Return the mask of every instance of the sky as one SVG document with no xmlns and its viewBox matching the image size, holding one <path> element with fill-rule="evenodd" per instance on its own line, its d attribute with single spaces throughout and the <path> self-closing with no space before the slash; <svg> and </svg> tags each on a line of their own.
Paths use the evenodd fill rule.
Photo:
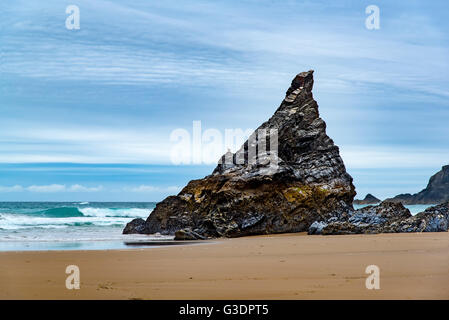
<svg viewBox="0 0 449 320">
<path fill-rule="evenodd" d="M 273 0 L 205 1 L 143 1 L 62 0 L 30 1 L 16 0 L 3 2 L 0 16 L 0 201 L 160 201 L 166 196 L 177 193 L 189 180 L 202 178 L 214 169 L 212 162 L 175 165 L 171 156 L 176 141 L 170 138 L 177 129 L 193 134 L 193 121 L 201 121 L 202 133 L 209 129 L 222 134 L 224 151 L 226 130 L 256 128 L 271 116 L 280 104 L 291 81 L 298 72 L 315 69 L 314 97 L 318 101 L 321 117 L 327 122 L 327 133 L 338 146 L 348 171 L 353 177 L 359 198 L 370 192 L 382 199 L 404 192 L 415 193 L 424 188 L 430 176 L 449 163 L 449 26 L 447 1 L 277 1 Z M 68 29 L 66 7 L 74 4 L 80 9 L 80 29 Z M 368 29 L 365 24 L 369 4 L 379 7 L 379 29 Z"/>
</svg>

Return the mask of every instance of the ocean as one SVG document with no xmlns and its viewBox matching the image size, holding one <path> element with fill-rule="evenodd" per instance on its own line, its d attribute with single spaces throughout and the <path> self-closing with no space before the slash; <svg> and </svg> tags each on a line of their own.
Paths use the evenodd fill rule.
<svg viewBox="0 0 449 320">
<path fill-rule="evenodd" d="M 154 235 L 122 235 L 122 231 L 127 222 L 139 217 L 146 219 L 154 208 L 156 203 L 152 202 L 128 202 L 4 202 L 0 202 L 0 251 L 47 250 L 85 250 L 108 249 L 119 249 L 133 247 L 128 244 L 149 241 L 174 239 L 170 236 Z"/>
<path fill-rule="evenodd" d="M 151 235 L 123 235 L 122 231 L 127 222 L 135 218 L 141 218 L 146 219 L 157 203 L 151 202 L 23 202 L 0 202 L 0 251 L 53 250 L 93 250 L 134 248 L 140 243 L 144 247 L 144 242 L 172 240 L 173 236 Z M 424 210 L 430 205 L 413 205 L 408 207 L 413 215 Z M 353 205 L 357 209 L 365 205 Z"/>
</svg>

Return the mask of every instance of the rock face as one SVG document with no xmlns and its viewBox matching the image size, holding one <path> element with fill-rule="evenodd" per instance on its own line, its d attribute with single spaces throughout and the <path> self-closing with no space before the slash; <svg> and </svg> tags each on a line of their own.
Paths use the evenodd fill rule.
<svg viewBox="0 0 449 320">
<path fill-rule="evenodd" d="M 176 234 L 176 239 L 199 239 L 211 237 L 235 237 L 249 235 L 306 231 L 315 220 L 324 220 L 351 210 L 355 191 L 351 176 L 347 173 L 338 148 L 326 134 L 326 123 L 319 117 L 318 106 L 312 95 L 313 79 L 313 70 L 296 75 L 293 80 L 284 100 L 271 118 L 260 126 L 250 138 L 235 154 L 229 153 L 225 154 L 211 175 L 199 180 L 193 180 L 176 196 L 171 196 L 159 203 L 145 222 L 133 220 L 125 229 L 124 233 L 147 233 Z"/>
<path fill-rule="evenodd" d="M 377 204 L 381 202 L 382 201 L 371 194 L 367 194 L 365 198 L 362 200 L 354 200 L 354 204 L 362 205 L 369 204 Z"/>
<path fill-rule="evenodd" d="M 354 211 L 350 211 L 338 217 L 333 217 L 324 221 L 318 221 L 313 223 L 309 229 L 309 234 L 321 234 L 325 235 L 330 234 L 346 234 L 369 233 L 382 233 L 384 226 L 393 222 L 409 218 L 412 216 L 409 210 L 404 207 L 401 203 L 387 202 L 383 202 L 378 206 L 368 206 Z"/>
<path fill-rule="evenodd" d="M 384 232 L 441 232 L 448 231 L 449 223 L 449 202 L 435 206 L 431 207 L 420 213 L 410 218 L 403 220 L 397 221 L 386 227 Z"/>
<path fill-rule="evenodd" d="M 449 219 L 449 202 L 447 203 L 432 207 L 414 216 L 411 215 L 409 210 L 404 207 L 401 203 L 385 201 L 377 206 L 369 206 L 355 211 L 351 211 L 339 217 L 333 217 L 324 221 L 317 221 L 313 223 L 309 229 L 308 233 L 325 235 L 336 234 L 355 234 L 378 233 L 420 232 L 441 232 L 448 231 Z"/>
<path fill-rule="evenodd" d="M 401 194 L 393 198 L 387 200 L 389 201 L 400 202 L 404 204 L 437 204 L 449 201 L 449 165 L 441 167 L 443 169 L 430 178 L 429 182 L 426 188 L 420 192 L 416 194 Z"/>
<path fill-rule="evenodd" d="M 144 233 L 145 231 L 145 220 L 144 220 L 140 218 L 137 218 L 133 220 L 126 225 L 123 231 L 123 234 L 135 234 Z"/>
</svg>

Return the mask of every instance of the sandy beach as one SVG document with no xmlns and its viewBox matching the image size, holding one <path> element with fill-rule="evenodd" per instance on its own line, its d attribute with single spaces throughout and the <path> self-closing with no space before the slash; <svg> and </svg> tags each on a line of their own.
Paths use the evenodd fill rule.
<svg viewBox="0 0 449 320">
<path fill-rule="evenodd" d="M 0 252 L 0 299 L 449 299 L 449 232 L 440 233 L 359 235 L 337 236 L 308 236 L 304 233 L 215 240 L 202 244 L 124 250 L 84 251 Z M 380 290 L 368 290 L 365 286 L 365 267 L 375 264 L 380 268 Z M 80 269 L 81 286 L 79 290 L 69 290 L 65 288 L 66 270 L 67 265 L 77 265 Z"/>
</svg>

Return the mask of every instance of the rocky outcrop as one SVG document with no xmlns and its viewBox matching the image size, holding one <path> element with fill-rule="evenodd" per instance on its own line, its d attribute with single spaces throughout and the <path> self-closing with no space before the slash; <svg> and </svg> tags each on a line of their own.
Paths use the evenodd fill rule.
<svg viewBox="0 0 449 320">
<path fill-rule="evenodd" d="M 354 200 L 353 204 L 362 205 L 373 204 L 377 204 L 381 202 L 382 201 L 371 194 L 367 194 L 365 198 L 362 200 Z"/>
<path fill-rule="evenodd" d="M 321 234 L 325 235 L 330 234 L 347 234 L 370 233 L 378 233 L 382 232 L 384 226 L 393 222 L 408 218 L 412 216 L 409 210 L 404 207 L 401 203 L 387 202 L 383 202 L 377 206 L 368 206 L 357 210 L 349 211 L 345 214 L 333 217 L 324 221 L 318 221 L 313 223 L 309 229 L 308 234 Z"/>
<path fill-rule="evenodd" d="M 126 225 L 123 231 L 123 234 L 134 234 L 145 233 L 145 220 L 144 220 L 141 218 L 138 218 L 134 219 Z"/>
<path fill-rule="evenodd" d="M 448 231 L 449 223 L 449 202 L 435 206 L 431 207 L 420 213 L 410 218 L 403 220 L 397 221 L 393 223 L 386 227 L 384 232 L 443 232 Z"/>
<path fill-rule="evenodd" d="M 449 165 L 443 166 L 441 171 L 440 171 L 430 178 L 429 182 L 426 188 L 420 192 L 416 194 L 401 194 L 393 198 L 386 200 L 396 202 L 400 202 L 404 204 L 437 204 L 449 201 Z"/>
<path fill-rule="evenodd" d="M 351 176 L 347 173 L 338 148 L 326 133 L 326 123 L 319 117 L 318 106 L 312 95 L 313 81 L 313 70 L 296 75 L 293 80 L 284 100 L 271 118 L 260 126 L 236 153 L 228 153 L 224 155 L 211 175 L 199 180 L 193 180 L 176 196 L 171 196 L 159 203 L 145 222 L 133 220 L 124 232 L 175 234 L 177 239 L 200 239 L 212 237 L 235 237 L 249 235 L 306 231 L 315 220 L 324 220 L 351 210 L 355 192 Z"/>
<path fill-rule="evenodd" d="M 394 233 L 405 232 L 441 232 L 448 231 L 449 219 L 449 202 L 441 205 L 432 207 L 414 216 L 401 203 L 385 201 L 377 206 L 369 206 L 358 210 L 350 211 L 346 214 L 337 217 L 333 217 L 324 221 L 317 221 L 313 223 L 309 229 L 308 233 L 325 235 L 338 234 Z"/>
</svg>

